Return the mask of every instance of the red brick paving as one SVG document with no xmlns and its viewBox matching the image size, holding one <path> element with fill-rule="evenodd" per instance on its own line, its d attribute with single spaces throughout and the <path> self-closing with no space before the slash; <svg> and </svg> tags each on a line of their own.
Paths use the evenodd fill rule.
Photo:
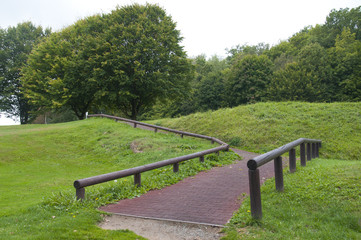
<svg viewBox="0 0 361 240">
<path fill-rule="evenodd" d="M 118 203 L 101 207 L 100 210 L 117 214 L 157 219 L 192 222 L 213 225 L 225 225 L 240 206 L 242 197 L 244 193 L 249 194 L 248 175 L 247 161 L 257 154 L 233 149 L 244 159 L 234 164 L 222 167 L 214 168 L 206 172 L 202 172 L 193 177 L 187 178 L 176 184 L 163 188 L 165 189 L 151 191 L 135 199 L 127 199 L 119 201 Z M 262 181 L 273 176 L 273 161 L 259 168 Z"/>
</svg>

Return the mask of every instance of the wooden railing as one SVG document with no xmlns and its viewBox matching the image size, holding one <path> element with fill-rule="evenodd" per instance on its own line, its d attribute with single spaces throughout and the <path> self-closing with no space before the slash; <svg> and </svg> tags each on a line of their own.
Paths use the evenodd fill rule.
<svg viewBox="0 0 361 240">
<path fill-rule="evenodd" d="M 321 146 L 321 140 L 310 139 L 304 138 L 300 138 L 281 147 L 256 157 L 252 159 L 247 162 L 249 178 L 250 197 L 251 205 L 251 214 L 253 218 L 258 219 L 262 219 L 262 212 L 261 197 L 260 186 L 259 167 L 273 160 L 274 160 L 274 164 L 275 180 L 276 190 L 280 191 L 284 191 L 283 177 L 282 154 L 289 152 L 289 169 L 291 173 L 295 172 L 296 168 L 296 152 L 295 147 L 300 146 L 300 156 L 301 166 L 306 166 L 306 161 L 315 158 L 319 157 L 319 149 Z"/>
<path fill-rule="evenodd" d="M 153 128 L 155 133 L 156 131 L 161 130 L 178 134 L 183 138 L 183 136 L 188 136 L 200 138 L 209 140 L 213 143 L 215 142 L 221 145 L 214 148 L 191 154 L 157 162 L 145 165 L 123 170 L 114 172 L 91 177 L 74 181 L 74 186 L 76 189 L 76 195 L 77 199 L 84 199 L 85 195 L 85 187 L 109 181 L 129 176 L 134 175 L 134 184 L 140 186 L 141 184 L 141 173 L 166 166 L 173 165 L 173 171 L 178 173 L 179 167 L 179 163 L 185 161 L 197 158 L 202 162 L 204 161 L 204 156 L 213 153 L 217 153 L 220 151 L 228 151 L 229 145 L 219 139 L 203 135 L 196 134 L 172 129 L 140 122 L 134 120 L 102 114 L 94 114 L 87 117 L 104 117 L 112 119 L 116 121 L 122 121 L 130 123 L 136 128 L 136 127 L 141 125 L 146 127 Z"/>
</svg>

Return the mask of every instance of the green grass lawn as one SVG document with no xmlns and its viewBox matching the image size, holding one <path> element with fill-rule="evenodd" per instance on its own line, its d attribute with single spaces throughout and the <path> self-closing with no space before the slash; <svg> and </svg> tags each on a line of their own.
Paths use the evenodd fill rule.
<svg viewBox="0 0 361 240">
<path fill-rule="evenodd" d="M 152 189 L 159 188 L 176 182 L 185 177 L 215 166 L 232 162 L 236 157 L 231 153 L 222 153 L 220 157 L 211 154 L 202 165 L 197 159 L 180 164 L 180 173 L 174 174 L 171 166 L 149 172 L 142 175 L 142 188 L 135 188 L 130 177 L 86 188 L 86 201 L 80 202 L 75 200 L 74 180 L 133 167 L 192 153 L 214 147 L 210 142 L 187 137 L 183 138 L 173 134 L 156 133 L 140 129 L 135 129 L 128 125 L 105 119 L 90 119 L 89 120 L 60 124 L 46 125 L 8 126 L 0 127 L 0 239 L 141 239 L 130 231 L 111 231 L 103 230 L 96 226 L 97 222 L 101 220 L 101 213 L 97 211 L 96 207 L 124 198 L 132 198 Z"/>
<path fill-rule="evenodd" d="M 163 119 L 150 122 L 164 126 L 217 137 L 236 147 L 253 152 L 264 153 L 301 137 L 319 139 L 323 141 L 320 154 L 323 159 L 316 159 L 307 163 L 307 167 L 302 168 L 298 166 L 297 172 L 290 175 L 286 169 L 284 178 L 285 189 L 283 193 L 276 192 L 274 179 L 270 179 L 261 188 L 262 194 L 263 218 L 260 222 L 251 219 L 249 197 L 245 200 L 240 209 L 231 220 L 224 239 L 361 239 L 361 103 L 311 103 L 293 102 L 271 103 L 260 103 L 219 110 L 193 114 L 175 119 Z"/>
<path fill-rule="evenodd" d="M 266 152 L 302 137 L 308 138 L 319 139 L 323 140 L 321 157 L 338 159 L 361 160 L 361 102 L 353 103 L 315 103 L 291 102 L 271 103 L 260 103 L 241 106 L 233 108 L 220 109 L 218 111 L 193 114 L 175 119 L 164 119 L 153 121 L 152 122 L 160 125 L 178 129 L 216 137 L 242 149 L 260 153 Z"/>
<path fill-rule="evenodd" d="M 222 239 L 228 240 L 235 239 L 332 239 L 361 239 L 361 165 L 359 161 L 338 160 L 326 159 L 315 159 L 307 163 L 307 167 L 302 167 L 298 166 L 297 172 L 292 174 L 285 171 L 284 180 L 285 190 L 281 193 L 276 191 L 273 179 L 267 181 L 261 188 L 262 199 L 263 217 L 262 221 L 256 221 L 251 218 L 249 198 L 244 202 L 239 210 L 233 217 L 226 230 L 227 236 Z"/>
<path fill-rule="evenodd" d="M 136 197 L 152 189 L 157 189 L 176 182 L 183 178 L 215 166 L 231 163 L 235 158 L 233 153 L 222 153 L 220 157 L 213 155 L 208 156 L 205 163 L 200 163 L 197 159 L 181 164 L 179 173 L 174 174 L 171 167 L 167 167 L 142 174 L 142 187 L 134 188 L 131 177 L 86 188 L 86 198 L 82 203 L 74 199 L 75 191 L 72 186 L 73 180 L 128 168 L 195 152 L 213 147 L 209 142 L 186 137 L 182 139 L 175 134 L 162 134 L 133 128 L 127 125 L 104 119 L 91 119 L 89 120 L 61 124 L 0 127 L 0 239 L 142 239 L 130 231 L 109 231 L 100 229 L 95 224 L 103 218 L 96 208 L 119 199 Z M 262 153 L 273 149 L 301 137 L 322 139 L 323 143 L 320 152 L 322 159 L 314 159 L 303 168 L 299 167 L 295 174 L 284 173 L 285 190 L 282 194 L 275 191 L 274 180 L 270 180 L 262 187 L 263 221 L 253 221 L 250 216 L 249 199 L 246 199 L 239 212 L 234 215 L 226 232 L 226 239 L 361 239 L 361 170 L 360 166 L 361 146 L 361 103 L 311 103 L 287 102 L 285 103 L 260 103 L 210 112 L 194 114 L 176 119 L 163 119 L 151 122 L 164 126 L 217 137 L 241 149 Z"/>
</svg>

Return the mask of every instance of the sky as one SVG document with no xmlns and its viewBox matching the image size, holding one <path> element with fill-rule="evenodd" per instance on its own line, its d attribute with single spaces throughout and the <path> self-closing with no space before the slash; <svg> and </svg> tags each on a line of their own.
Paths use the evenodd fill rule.
<svg viewBox="0 0 361 240">
<path fill-rule="evenodd" d="M 286 40 L 294 34 L 307 26 L 313 26 L 324 23 L 328 15 L 332 9 L 353 8 L 361 5 L 361 0 L 246 0 L 152 0 L 145 1 L 141 0 L 0 0 L 0 27 L 4 29 L 10 26 L 16 26 L 19 22 L 30 21 L 45 28 L 49 27 L 54 31 L 58 31 L 84 17 L 100 13 L 109 13 L 118 6 L 122 6 L 137 3 L 141 4 L 150 3 L 157 4 L 165 9 L 166 13 L 172 17 L 173 21 L 177 23 L 177 28 L 181 33 L 183 39 L 181 43 L 190 58 L 204 53 L 208 58 L 214 55 L 225 58 L 227 49 L 243 44 L 254 45 L 261 43 L 266 43 L 272 46 L 277 44 L 281 41 Z M 0 126 L 4 118 L 0 117 Z"/>
</svg>

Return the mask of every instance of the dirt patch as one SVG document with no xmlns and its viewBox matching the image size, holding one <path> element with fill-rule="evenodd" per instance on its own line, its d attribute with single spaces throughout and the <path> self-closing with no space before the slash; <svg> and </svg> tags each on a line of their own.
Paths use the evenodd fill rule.
<svg viewBox="0 0 361 240">
<path fill-rule="evenodd" d="M 127 229 L 132 231 L 137 234 L 150 240 L 170 240 L 168 239 L 177 240 L 217 240 L 224 235 L 219 232 L 223 229 L 221 227 L 217 227 L 197 224 L 168 221 L 148 219 L 117 215 L 112 215 L 110 216 L 105 216 L 104 221 L 98 225 L 104 229 L 114 230 Z"/>
<path fill-rule="evenodd" d="M 135 153 L 140 153 L 144 152 L 140 149 L 140 146 L 139 148 L 140 143 L 136 141 L 133 141 L 130 145 L 131 150 Z"/>
</svg>

